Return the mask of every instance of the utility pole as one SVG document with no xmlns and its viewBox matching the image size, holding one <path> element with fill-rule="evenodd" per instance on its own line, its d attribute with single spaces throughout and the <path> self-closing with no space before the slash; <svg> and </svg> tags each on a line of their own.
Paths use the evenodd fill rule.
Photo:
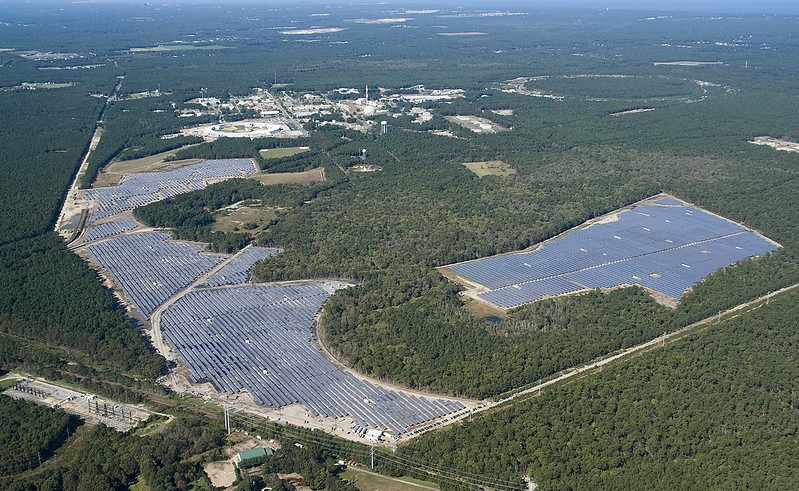
<svg viewBox="0 0 799 491">
<path fill-rule="evenodd" d="M 371 458 L 371 469 L 374 470 L 374 452 L 375 448 L 373 443 L 371 446 L 370 452 Z"/>
</svg>

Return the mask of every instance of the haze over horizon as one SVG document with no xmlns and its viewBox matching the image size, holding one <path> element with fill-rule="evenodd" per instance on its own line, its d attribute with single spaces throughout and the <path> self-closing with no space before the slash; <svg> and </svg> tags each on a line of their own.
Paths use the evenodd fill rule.
<svg viewBox="0 0 799 491">
<path fill-rule="evenodd" d="M 483 8 L 487 9 L 510 8 L 555 8 L 599 10 L 603 9 L 620 10 L 673 11 L 720 13 L 760 13 L 793 15 L 799 13 L 799 2 L 780 0 L 767 0 L 756 2 L 749 0 L 701 0 L 697 1 L 685 0 L 669 0 L 665 1 L 645 0 L 502 0 L 490 3 L 483 0 L 439 0 L 423 1 L 413 0 L 406 2 L 395 0 L 384 2 L 375 1 L 353 2 L 349 0 L 311 0 L 302 4 L 307 6 L 314 5 L 360 4 L 369 5 L 382 4 L 388 7 L 428 8 L 444 7 Z M 180 0 L 176 1 L 84 0 L 77 1 L 69 0 L 30 0 L 26 3 L 33 5 L 50 4 L 105 3 L 134 5 L 138 4 L 150 6 L 192 4 L 234 4 L 247 5 L 258 4 L 284 6 L 298 6 L 295 0 Z M 0 5 L 15 3 L 7 0 L 0 0 Z"/>
</svg>

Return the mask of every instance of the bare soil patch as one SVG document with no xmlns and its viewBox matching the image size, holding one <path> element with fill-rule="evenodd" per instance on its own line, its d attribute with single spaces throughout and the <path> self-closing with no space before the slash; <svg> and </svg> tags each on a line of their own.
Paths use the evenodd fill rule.
<svg viewBox="0 0 799 491">
<path fill-rule="evenodd" d="M 799 143 L 781 139 L 774 138 L 766 136 L 755 137 L 750 143 L 768 146 L 776 150 L 791 152 L 799 152 Z"/>
<path fill-rule="evenodd" d="M 628 110 L 618 111 L 610 113 L 611 116 L 618 116 L 646 112 L 655 111 L 655 108 L 637 108 L 639 109 L 634 109 Z"/>
<path fill-rule="evenodd" d="M 232 485 L 236 479 L 235 465 L 229 461 L 218 461 L 216 462 L 210 462 L 204 465 L 204 470 L 214 487 L 218 487 L 225 488 Z"/>
</svg>

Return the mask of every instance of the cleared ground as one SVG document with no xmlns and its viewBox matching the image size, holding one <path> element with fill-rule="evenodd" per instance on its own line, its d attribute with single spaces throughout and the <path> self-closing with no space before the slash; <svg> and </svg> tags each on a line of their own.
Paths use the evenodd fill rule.
<svg viewBox="0 0 799 491">
<path fill-rule="evenodd" d="M 249 177 L 258 181 L 265 185 L 286 184 L 296 184 L 307 185 L 312 183 L 325 181 L 325 174 L 323 168 L 317 168 L 302 172 L 276 173 L 258 173 Z"/>
<path fill-rule="evenodd" d="M 475 162 L 462 163 L 462 164 L 479 177 L 483 177 L 488 175 L 501 176 L 506 176 L 516 174 L 517 170 L 513 168 L 508 164 L 498 160 L 493 161 Z"/>
<path fill-rule="evenodd" d="M 769 146 L 776 150 L 795 152 L 799 153 L 799 143 L 765 136 L 758 137 L 755 137 L 751 143 L 761 145 Z"/>
<path fill-rule="evenodd" d="M 7 396 L 17 399 L 23 399 L 41 405 L 49 406 L 55 409 L 62 409 L 66 412 L 75 415 L 90 424 L 97 424 L 101 423 L 120 431 L 126 431 L 153 415 L 158 414 L 147 409 L 140 405 L 125 404 L 105 398 L 101 398 L 39 379 L 22 378 L 20 375 L 10 374 L 9 377 L 20 377 L 17 383 L 3 392 Z"/>
<path fill-rule="evenodd" d="M 394 478 L 382 476 L 366 470 L 357 468 L 349 468 L 338 476 L 343 480 L 352 482 L 362 491 L 404 491 L 416 489 L 439 490 L 438 484 L 432 482 L 424 481 L 405 476 Z"/>
<path fill-rule="evenodd" d="M 117 185 L 124 175 L 135 173 L 148 172 L 159 172 L 173 170 L 180 167 L 202 161 L 198 159 L 191 159 L 172 161 L 165 160 L 174 155 L 182 149 L 187 147 L 182 147 L 177 149 L 172 150 L 137 159 L 127 160 L 115 161 L 108 165 L 97 177 L 92 187 L 97 188 Z"/>
<path fill-rule="evenodd" d="M 618 116 L 631 114 L 647 112 L 653 111 L 656 109 L 654 108 L 639 108 L 637 109 L 618 111 L 610 113 L 613 116 Z"/>
<path fill-rule="evenodd" d="M 475 133 L 496 133 L 502 131 L 507 131 L 507 129 L 485 118 L 468 115 L 466 116 L 445 116 L 446 119 L 467 129 Z"/>
<path fill-rule="evenodd" d="M 212 226 L 212 232 L 218 232 L 219 231 L 228 233 L 235 232 L 246 232 L 254 235 L 261 231 L 272 220 L 277 217 L 277 212 L 274 208 L 261 206 L 259 203 L 239 207 L 235 209 L 228 209 L 222 210 L 215 215 L 215 222 Z"/>
<path fill-rule="evenodd" d="M 309 151 L 311 149 L 308 147 L 287 147 L 283 148 L 264 149 L 258 151 L 262 158 L 269 159 L 280 158 L 292 156 L 301 153 Z"/>
<path fill-rule="evenodd" d="M 232 47 L 220 45 L 197 45 L 178 44 L 174 45 L 159 45 L 154 47 L 136 48 L 130 48 L 131 53 L 152 52 L 177 51 L 207 50 L 214 50 L 229 49 Z"/>
</svg>

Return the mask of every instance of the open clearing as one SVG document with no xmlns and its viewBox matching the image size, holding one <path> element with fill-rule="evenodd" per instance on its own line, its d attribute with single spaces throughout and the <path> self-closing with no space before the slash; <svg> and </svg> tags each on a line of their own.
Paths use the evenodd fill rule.
<svg viewBox="0 0 799 491">
<path fill-rule="evenodd" d="M 61 409 L 68 413 L 75 415 L 90 424 L 104 424 L 119 431 L 127 431 L 154 415 L 164 415 L 153 412 L 141 405 L 126 404 L 105 398 L 101 399 L 96 396 L 40 379 L 33 379 L 14 374 L 10 374 L 7 378 L 14 378 L 16 383 L 2 393 L 15 399 L 22 399 L 36 404 L 49 406 L 54 409 Z"/>
<path fill-rule="evenodd" d="M 284 148 L 263 149 L 259 150 L 259 154 L 262 158 L 269 159 L 273 159 L 287 157 L 299 154 L 310 150 L 310 147 L 286 147 Z"/>
<path fill-rule="evenodd" d="M 349 468 L 338 476 L 343 480 L 354 482 L 358 488 L 363 491 L 406 491 L 412 489 L 419 489 L 438 490 L 439 486 L 436 483 L 418 480 L 407 476 L 403 476 L 398 478 L 385 477 L 363 469 L 353 468 Z"/>
<path fill-rule="evenodd" d="M 517 170 L 513 168 L 508 164 L 502 161 L 494 160 L 495 161 L 473 162 L 464 163 L 462 164 L 479 177 L 482 177 L 490 175 L 499 176 L 505 176 L 517 174 Z"/>
<path fill-rule="evenodd" d="M 275 173 L 258 173 L 249 177 L 258 181 L 265 185 L 288 184 L 296 184 L 307 185 L 312 183 L 325 181 L 325 177 L 324 168 L 321 167 L 301 172 Z"/>
<path fill-rule="evenodd" d="M 633 114 L 646 112 L 655 111 L 655 108 L 636 108 L 638 109 L 634 109 L 618 111 L 610 113 L 611 116 L 617 116 Z"/>
<path fill-rule="evenodd" d="M 765 136 L 755 137 L 750 143 L 768 146 L 776 150 L 791 152 L 799 152 L 799 143 Z"/>
<path fill-rule="evenodd" d="M 692 67 L 710 65 L 720 65 L 724 63 L 717 61 L 710 62 L 706 61 L 670 61 L 668 62 L 654 62 L 653 65 L 656 66 L 687 66 Z"/>
<path fill-rule="evenodd" d="M 199 161 L 200 160 L 187 160 L 166 162 L 166 160 L 187 146 L 137 159 L 115 161 L 105 168 L 107 172 L 120 173 L 130 173 L 166 170 L 167 167 L 175 169 L 175 165 L 180 166 Z M 158 168 L 158 164 L 167 164 Z"/>
<path fill-rule="evenodd" d="M 153 47 L 130 48 L 130 52 L 134 53 L 153 52 L 176 51 L 206 50 L 214 50 L 229 49 L 232 47 L 220 45 L 199 45 L 178 44 L 174 45 L 160 45 Z"/>
<path fill-rule="evenodd" d="M 475 133 L 496 133 L 502 131 L 506 131 L 507 129 L 485 118 L 468 115 L 464 116 L 460 115 L 458 116 L 446 116 L 445 118 L 449 121 L 470 130 Z"/>
<path fill-rule="evenodd" d="M 130 166 L 131 170 L 116 171 L 118 170 L 106 170 L 98 174 L 96 179 L 92 186 L 94 188 L 100 188 L 118 185 L 123 177 L 127 175 L 146 172 L 165 172 L 177 169 L 189 165 L 203 161 L 199 159 L 191 159 L 165 162 L 163 159 L 157 161 L 153 161 L 155 156 L 145 158 L 128 161 L 122 161 L 111 164 L 112 167 L 119 163 L 122 168 Z"/>
<path fill-rule="evenodd" d="M 488 34 L 485 32 L 481 32 L 476 31 L 472 32 L 443 32 L 437 33 L 438 35 L 443 36 L 473 36 L 484 35 Z"/>
<path fill-rule="evenodd" d="M 277 217 L 277 211 L 271 207 L 264 207 L 257 203 L 247 206 L 242 206 L 236 209 L 226 209 L 219 212 L 215 215 L 215 221 L 211 228 L 212 232 L 224 232 L 229 233 L 242 232 L 246 232 L 254 235 L 263 230 L 265 226 Z"/>
<path fill-rule="evenodd" d="M 225 488 L 232 485 L 236 479 L 235 465 L 229 461 L 219 461 L 217 462 L 209 462 L 204 465 L 204 470 L 208 476 L 213 486 L 221 488 Z"/>
</svg>

